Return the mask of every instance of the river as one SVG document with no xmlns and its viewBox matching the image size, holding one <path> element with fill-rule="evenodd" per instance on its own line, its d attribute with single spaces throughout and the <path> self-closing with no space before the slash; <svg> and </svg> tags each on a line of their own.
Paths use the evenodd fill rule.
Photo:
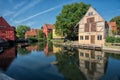
<svg viewBox="0 0 120 80">
<path fill-rule="evenodd" d="M 106 53 L 102 51 L 96 51 L 92 50 L 80 49 L 75 48 L 65 47 L 54 45 L 51 43 L 33 43 L 35 44 L 31 44 L 28 46 L 20 47 L 18 46 L 17 48 L 17 45 L 13 47 L 5 48 L 0 53 L 0 72 L 1 72 L 15 79 L 16 80 L 120 80 L 120 54 L 112 53 Z"/>
</svg>

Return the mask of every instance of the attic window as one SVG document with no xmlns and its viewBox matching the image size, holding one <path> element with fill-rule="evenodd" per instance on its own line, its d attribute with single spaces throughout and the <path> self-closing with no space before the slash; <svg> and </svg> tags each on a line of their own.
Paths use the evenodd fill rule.
<svg viewBox="0 0 120 80">
<path fill-rule="evenodd" d="M 88 15 L 89 16 L 93 15 L 93 12 L 89 12 Z"/>
</svg>

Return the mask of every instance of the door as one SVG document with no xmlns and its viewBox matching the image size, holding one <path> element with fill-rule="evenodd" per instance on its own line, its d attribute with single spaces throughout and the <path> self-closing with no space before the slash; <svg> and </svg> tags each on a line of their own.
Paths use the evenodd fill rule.
<svg viewBox="0 0 120 80">
<path fill-rule="evenodd" d="M 95 42 L 95 35 L 91 35 L 91 44 L 94 44 Z"/>
</svg>

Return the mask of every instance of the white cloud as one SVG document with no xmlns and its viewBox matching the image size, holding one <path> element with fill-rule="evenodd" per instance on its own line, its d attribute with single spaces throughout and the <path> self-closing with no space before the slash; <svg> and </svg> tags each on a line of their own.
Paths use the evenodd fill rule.
<svg viewBox="0 0 120 80">
<path fill-rule="evenodd" d="M 4 17 L 7 16 L 14 14 L 14 12 L 13 11 L 5 10 L 3 15 Z"/>
<path fill-rule="evenodd" d="M 35 22 L 31 21 L 33 22 L 29 22 L 24 25 L 27 25 L 31 27 L 35 24 L 37 23 Z"/>
<path fill-rule="evenodd" d="M 17 9 L 23 6 L 26 2 L 27 1 L 24 1 L 15 5 L 14 9 Z"/>
<path fill-rule="evenodd" d="M 13 17 L 14 18 L 18 16 L 26 11 L 37 4 L 43 0 L 32 0 L 32 2 L 31 2 L 27 5 L 25 6 L 17 12 L 16 13 Z"/>
<path fill-rule="evenodd" d="M 46 10 L 38 13 L 29 17 L 19 21 L 16 21 L 16 23 L 21 23 L 28 20 L 33 18 L 39 15 L 41 15 L 51 11 L 56 9 L 62 6 L 63 5 L 60 5 L 56 6 L 52 8 Z"/>
</svg>

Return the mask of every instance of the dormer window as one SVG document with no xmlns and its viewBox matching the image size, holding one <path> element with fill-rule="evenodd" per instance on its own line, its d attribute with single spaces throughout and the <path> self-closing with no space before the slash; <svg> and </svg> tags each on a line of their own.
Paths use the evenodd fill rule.
<svg viewBox="0 0 120 80">
<path fill-rule="evenodd" d="M 93 15 L 93 12 L 89 12 L 88 15 L 89 16 Z"/>
</svg>

